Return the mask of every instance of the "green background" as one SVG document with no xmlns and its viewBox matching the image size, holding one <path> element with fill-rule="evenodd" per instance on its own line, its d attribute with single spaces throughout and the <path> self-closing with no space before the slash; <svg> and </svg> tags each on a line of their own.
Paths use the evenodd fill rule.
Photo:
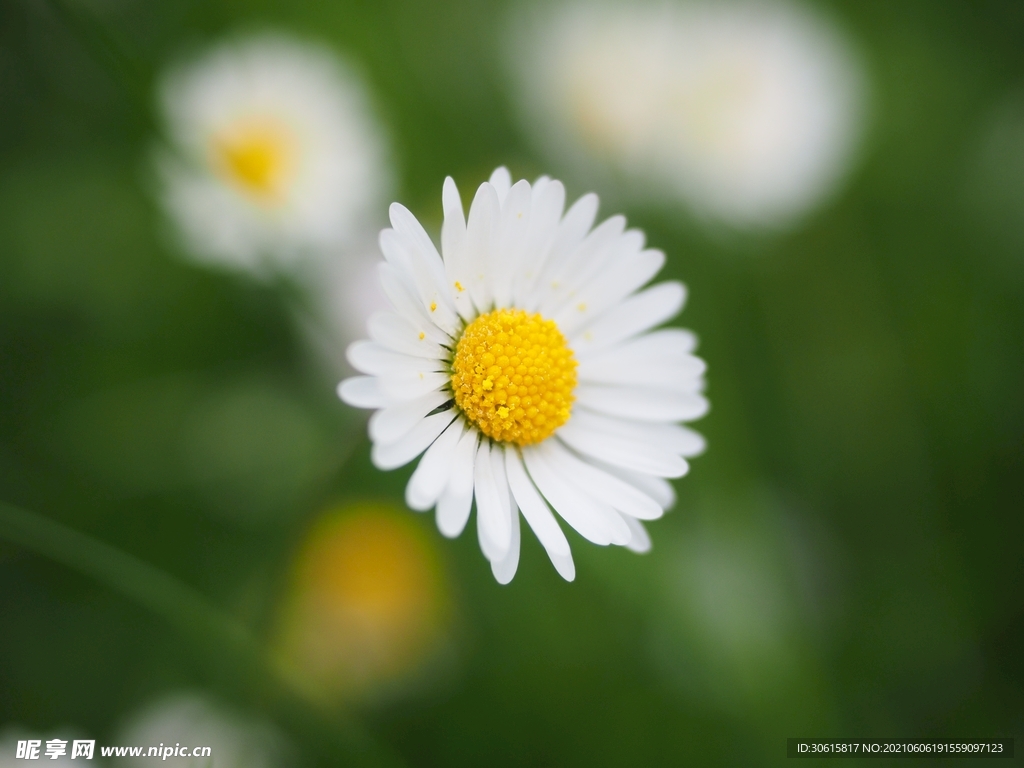
<svg viewBox="0 0 1024 768">
<path fill-rule="evenodd" d="M 412 765 L 782 765 L 787 736 L 983 738 L 1024 732 L 1024 557 L 1024 3 L 866 0 L 823 4 L 854 38 L 868 67 L 872 117 L 858 163 L 835 199 L 786 234 L 711 232 L 669 205 L 624 210 L 670 258 L 664 275 L 687 282 L 691 298 L 679 322 L 697 331 L 709 370 L 710 415 L 696 425 L 710 445 L 678 486 L 678 508 L 650 527 L 655 549 L 647 556 L 595 547 L 569 532 L 579 574 L 564 584 L 529 533 L 514 583 L 496 585 L 471 530 L 452 543 L 417 516 L 445 563 L 456 613 L 449 658 L 423 682 L 355 709 L 371 733 Z M 150 92 L 157 72 L 176 56 L 244 30 L 281 29 L 331 45 L 362 68 L 393 144 L 399 199 L 438 234 L 441 180 L 450 173 L 468 191 L 502 163 L 518 178 L 551 171 L 519 125 L 499 50 L 510 4 L 468 0 L 347 2 L 3 0 L 0 4 L 0 498 L 75 528 L 167 571 L 263 637 L 269 632 L 291 554 L 310 520 L 333 503 L 379 497 L 399 503 L 410 468 L 387 474 L 372 470 L 361 420 L 334 398 L 333 383 L 311 362 L 279 288 L 194 266 L 179 257 L 154 197 L 148 158 L 160 135 Z M 296 739 L 299 763 L 347 763 L 227 671 L 221 646 L 188 643 L 161 619 L 79 573 L 0 540 L 0 721 L 43 731 L 69 724 L 107 744 L 126 715 L 165 691 L 197 688 L 236 710 L 274 719 Z M 565 177 L 571 198 L 589 191 Z"/>
</svg>

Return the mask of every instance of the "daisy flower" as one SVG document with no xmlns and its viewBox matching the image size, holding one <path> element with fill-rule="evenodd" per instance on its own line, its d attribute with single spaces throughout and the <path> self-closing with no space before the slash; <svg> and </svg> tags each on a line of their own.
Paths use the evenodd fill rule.
<svg viewBox="0 0 1024 768">
<path fill-rule="evenodd" d="M 380 130 L 370 112 L 362 83 L 329 50 L 282 36 L 265 35 L 223 44 L 196 60 L 170 69 L 160 87 L 160 104 L 173 150 L 160 152 L 157 164 L 165 207 L 177 226 L 187 249 L 195 258 L 261 274 L 274 265 L 287 265 L 298 255 L 346 243 L 362 233 L 361 223 L 379 202 L 389 176 Z"/>
<path fill-rule="evenodd" d="M 516 572 L 520 548 L 520 511 L 564 579 L 573 580 L 575 571 L 568 542 L 552 510 L 587 540 L 646 552 L 651 543 L 641 521 L 659 518 L 675 501 L 667 479 L 687 474 L 687 458 L 703 451 L 703 438 L 678 424 L 704 415 L 704 362 L 693 355 L 697 340 L 688 330 L 655 328 L 680 312 L 686 295 L 683 284 L 668 281 L 643 289 L 664 264 L 664 253 L 646 248 L 643 234 L 615 215 L 594 228 L 598 200 L 588 193 L 565 211 L 564 185 L 547 177 L 513 184 L 508 171 L 500 167 L 477 191 L 466 219 L 456 184 L 448 177 L 443 188 L 442 257 L 416 218 L 400 204 L 390 206 L 391 228 L 381 232 L 380 245 L 386 261 L 379 273 L 393 310 L 376 314 L 367 322 L 371 341 L 358 341 L 347 349 L 352 367 L 365 374 L 342 381 L 338 394 L 352 406 L 377 409 L 369 421 L 373 463 L 384 471 L 400 467 L 424 453 L 406 488 L 407 505 L 423 512 L 435 506 L 438 527 L 445 536 L 457 537 L 466 525 L 475 500 L 478 541 L 499 583 L 508 583 Z"/>
<path fill-rule="evenodd" d="M 827 197 L 845 174 L 862 131 L 864 78 L 860 62 L 839 30 L 800 5 L 783 2 L 740 2 L 722 3 L 694 2 L 669 5 L 575 3 L 546 9 L 533 26 L 517 30 L 512 58 L 527 125 L 555 158 L 575 158 L 578 169 L 590 169 L 595 159 L 631 183 L 640 195 L 656 193 L 678 199 L 700 217 L 739 227 L 777 227 L 787 225 Z M 529 55 L 523 55 L 523 39 L 530 41 Z"/>
</svg>

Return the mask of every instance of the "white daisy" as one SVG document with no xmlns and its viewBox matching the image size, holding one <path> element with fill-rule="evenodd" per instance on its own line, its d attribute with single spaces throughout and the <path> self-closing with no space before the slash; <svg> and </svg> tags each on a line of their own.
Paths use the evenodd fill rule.
<svg viewBox="0 0 1024 768">
<path fill-rule="evenodd" d="M 190 693 L 177 693 L 158 699 L 135 714 L 119 732 L 117 737 L 119 744 L 150 747 L 156 746 L 178 748 L 179 756 L 171 758 L 171 763 L 189 768 L 271 768 L 276 765 L 288 763 L 289 746 L 273 726 L 263 722 L 251 720 L 219 708 L 202 696 Z M 139 766 L 150 765 L 155 761 L 144 752 L 141 757 L 123 757 L 117 762 L 122 765 Z M 194 756 L 190 753 L 197 747 L 210 747 L 210 754 Z M 188 756 L 181 756 L 181 746 L 187 747 Z"/>
<path fill-rule="evenodd" d="M 636 191 L 645 196 L 654 191 L 678 198 L 698 215 L 740 227 L 786 225 L 829 195 L 847 169 L 862 129 L 864 76 L 859 61 L 838 29 L 799 5 L 782 2 L 740 2 L 720 3 L 637 4 L 576 3 L 545 11 L 535 24 L 515 34 L 512 57 L 529 126 L 555 158 L 574 157 L 580 170 L 592 167 L 595 158 L 635 183 Z"/>
<path fill-rule="evenodd" d="M 374 315 L 367 324 L 372 341 L 358 341 L 347 350 L 351 365 L 366 375 L 343 380 L 338 393 L 351 406 L 379 409 L 369 420 L 373 462 L 383 470 L 398 468 L 425 452 L 406 489 L 407 504 L 421 512 L 435 506 L 440 532 L 454 538 L 465 528 L 475 498 L 479 542 L 499 583 L 511 581 L 519 562 L 520 510 L 562 576 L 571 581 L 575 573 L 569 546 L 551 508 L 588 541 L 646 551 L 651 543 L 640 521 L 658 518 L 674 503 L 674 492 L 667 480 L 687 473 L 687 458 L 703 451 L 703 438 L 677 423 L 704 415 L 704 362 L 693 355 L 696 337 L 682 329 L 651 330 L 675 316 L 684 304 L 683 284 L 668 281 L 640 290 L 664 265 L 664 253 L 646 248 L 642 232 L 626 229 L 623 216 L 614 216 L 592 229 L 598 206 L 596 194 L 585 195 L 566 212 L 564 185 L 547 177 L 513 184 L 506 168 L 500 168 L 477 191 L 466 220 L 458 191 L 451 177 L 443 184 L 442 257 L 412 213 L 396 202 L 390 209 L 392 227 L 381 232 L 381 281 L 394 310 Z"/>
<path fill-rule="evenodd" d="M 162 81 L 160 101 L 174 153 L 164 151 L 157 158 L 165 206 L 180 230 L 187 249 L 196 258 L 262 274 L 272 263 L 287 263 L 306 251 L 333 247 L 363 233 L 361 223 L 380 200 L 389 176 L 381 132 L 370 113 L 364 88 L 352 72 L 328 50 L 285 37 L 266 35 L 221 45 L 195 61 L 172 69 Z"/>
</svg>

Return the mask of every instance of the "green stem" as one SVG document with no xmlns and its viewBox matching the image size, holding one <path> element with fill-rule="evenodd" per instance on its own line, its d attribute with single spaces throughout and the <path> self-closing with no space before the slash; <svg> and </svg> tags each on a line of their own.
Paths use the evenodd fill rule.
<svg viewBox="0 0 1024 768">
<path fill-rule="evenodd" d="M 269 704 L 275 716 L 313 745 L 322 745 L 325 764 L 336 765 L 340 758 L 354 765 L 399 766 L 403 762 L 389 749 L 375 742 L 362 726 L 344 713 L 313 707 L 273 665 L 262 647 L 244 626 L 209 603 L 203 596 L 164 572 L 127 553 L 37 514 L 0 501 L 0 537 L 89 577 L 154 613 L 178 631 L 200 654 L 211 646 L 217 649 L 217 672 L 234 677 L 234 682 Z"/>
</svg>

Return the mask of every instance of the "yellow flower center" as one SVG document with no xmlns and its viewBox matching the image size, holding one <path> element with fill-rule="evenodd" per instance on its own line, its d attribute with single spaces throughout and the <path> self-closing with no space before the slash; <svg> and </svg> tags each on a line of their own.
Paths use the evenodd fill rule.
<svg viewBox="0 0 1024 768">
<path fill-rule="evenodd" d="M 285 185 L 294 166 L 295 144 L 294 138 L 286 127 L 270 121 L 245 121 L 214 137 L 212 145 L 215 166 L 227 180 L 253 196 L 266 200 L 279 200 L 283 197 Z"/>
<path fill-rule="evenodd" d="M 456 404 L 482 432 L 495 440 L 525 446 L 543 441 L 569 418 L 576 382 L 577 362 L 564 337 L 554 322 L 524 311 L 502 309 L 481 315 L 468 325 L 457 345 L 452 366 L 452 386 Z"/>
</svg>

